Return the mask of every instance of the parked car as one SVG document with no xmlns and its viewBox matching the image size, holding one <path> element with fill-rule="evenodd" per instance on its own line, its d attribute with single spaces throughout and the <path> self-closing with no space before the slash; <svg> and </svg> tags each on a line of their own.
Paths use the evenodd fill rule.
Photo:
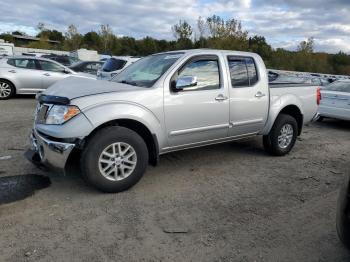
<svg viewBox="0 0 350 262">
<path fill-rule="evenodd" d="M 129 66 L 111 80 L 98 82 L 87 79 L 66 79 L 55 84 L 39 96 L 35 119 L 34 129 L 31 138 L 32 150 L 27 151 L 27 157 L 35 162 L 63 170 L 72 151 L 81 152 L 80 158 L 81 168 L 85 178 L 93 185 L 104 192 L 118 192 L 128 189 L 139 181 L 144 173 L 148 163 L 157 164 L 160 155 L 174 151 L 255 136 L 262 134 L 265 150 L 274 156 L 282 156 L 290 152 L 301 132 L 303 124 L 311 121 L 316 114 L 320 97 L 318 86 L 306 86 L 276 85 L 269 87 L 266 69 L 261 57 L 253 53 L 203 49 L 161 53 L 146 57 Z"/>
<path fill-rule="evenodd" d="M 97 75 L 97 79 L 102 80 L 109 80 L 111 79 L 125 68 L 140 59 L 139 57 L 123 56 L 113 56 L 115 57 L 108 58 L 105 62 L 101 69 L 98 70 Z"/>
<path fill-rule="evenodd" d="M 17 94 L 35 94 L 44 90 L 57 81 L 70 76 L 88 77 L 93 78 L 92 75 L 80 73 L 79 74 L 64 66 L 54 61 L 39 57 L 16 56 L 12 57 L 7 57 L 0 59 L 0 100 L 8 99 Z"/>
<path fill-rule="evenodd" d="M 52 54 L 47 53 L 37 52 L 25 52 L 27 53 L 22 53 L 23 56 L 31 56 L 45 58 L 53 60 L 61 64 L 66 66 L 70 66 L 80 61 L 79 59 L 66 55 L 61 55 L 50 53 Z"/>
<path fill-rule="evenodd" d="M 71 66 L 69 66 L 69 68 L 76 72 L 82 72 L 91 74 L 96 75 L 98 70 L 101 68 L 104 63 L 105 62 L 99 61 L 81 61 L 76 63 Z"/>
<path fill-rule="evenodd" d="M 349 199 L 350 193 L 350 177 L 348 176 L 347 175 L 342 186 L 339 193 L 337 203 L 336 223 L 336 227 L 338 235 L 340 239 L 347 248 L 350 249 L 350 197 Z"/>
<path fill-rule="evenodd" d="M 52 60 L 53 60 L 65 66 L 70 66 L 80 61 L 80 60 L 74 57 L 73 57 L 66 55 L 47 54 L 46 54 L 41 56 L 42 58 L 46 58 Z"/>
<path fill-rule="evenodd" d="M 21 54 L 23 55 L 21 56 L 28 56 L 41 57 L 45 55 L 48 55 L 48 53 L 36 52 L 26 52 Z"/>
<path fill-rule="evenodd" d="M 311 80 L 312 84 L 317 85 L 319 85 L 321 87 L 329 85 L 331 83 L 328 80 L 320 77 L 312 77 Z"/>
<path fill-rule="evenodd" d="M 343 120 L 350 120 L 350 80 L 339 80 L 334 82 L 323 88 L 321 90 L 322 101 L 319 107 L 318 112 L 319 117 L 318 120 L 321 121 L 325 118 L 333 118 Z"/>
</svg>

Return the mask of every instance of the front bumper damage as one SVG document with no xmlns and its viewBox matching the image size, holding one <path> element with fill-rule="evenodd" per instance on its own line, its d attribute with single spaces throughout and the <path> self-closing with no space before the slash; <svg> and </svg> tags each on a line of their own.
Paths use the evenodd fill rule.
<svg viewBox="0 0 350 262">
<path fill-rule="evenodd" d="M 42 165 L 49 168 L 59 172 L 64 172 L 65 166 L 69 156 L 76 145 L 73 143 L 69 143 L 53 141 L 46 137 L 40 134 L 34 129 L 30 136 L 30 140 L 31 148 L 27 150 L 25 154 L 26 158 L 30 161 L 37 165 Z"/>
</svg>

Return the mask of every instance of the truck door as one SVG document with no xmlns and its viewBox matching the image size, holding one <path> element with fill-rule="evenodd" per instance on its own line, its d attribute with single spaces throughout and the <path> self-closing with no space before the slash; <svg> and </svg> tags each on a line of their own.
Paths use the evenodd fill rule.
<svg viewBox="0 0 350 262">
<path fill-rule="evenodd" d="M 227 56 L 227 60 L 230 77 L 230 82 L 231 82 L 229 90 L 230 104 L 230 127 L 229 136 L 234 136 L 257 133 L 263 129 L 267 119 L 269 106 L 269 98 L 267 77 L 263 75 L 263 72 L 259 72 L 255 61 L 253 57 Z"/>
<path fill-rule="evenodd" d="M 224 63 L 223 58 L 216 55 L 202 55 L 189 58 L 186 62 L 181 65 L 166 84 L 164 91 L 164 104 L 165 120 L 167 131 L 169 145 L 172 147 L 188 145 L 227 137 L 228 133 L 229 119 L 229 109 L 228 90 L 223 77 Z M 188 81 L 187 86 L 176 90 L 176 85 L 185 86 Z"/>
</svg>

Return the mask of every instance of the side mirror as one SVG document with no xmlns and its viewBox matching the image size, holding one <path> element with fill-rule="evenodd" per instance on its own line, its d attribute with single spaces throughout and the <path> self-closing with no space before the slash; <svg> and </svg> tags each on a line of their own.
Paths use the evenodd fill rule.
<svg viewBox="0 0 350 262">
<path fill-rule="evenodd" d="M 187 88 L 196 86 L 197 84 L 197 77 L 195 76 L 184 76 L 179 78 L 175 81 L 173 91 L 177 92 Z"/>
<path fill-rule="evenodd" d="M 65 68 L 63 71 L 63 73 L 68 74 L 70 74 L 72 72 L 70 71 L 69 70 Z"/>
</svg>

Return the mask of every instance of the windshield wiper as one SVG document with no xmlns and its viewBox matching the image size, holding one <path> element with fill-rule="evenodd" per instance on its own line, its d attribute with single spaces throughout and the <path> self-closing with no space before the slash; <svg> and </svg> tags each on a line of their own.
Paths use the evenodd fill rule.
<svg viewBox="0 0 350 262">
<path fill-rule="evenodd" d="M 136 82 L 132 81 L 123 80 L 118 82 L 119 83 L 121 83 L 130 85 L 134 86 L 138 86 L 138 84 Z"/>
</svg>

